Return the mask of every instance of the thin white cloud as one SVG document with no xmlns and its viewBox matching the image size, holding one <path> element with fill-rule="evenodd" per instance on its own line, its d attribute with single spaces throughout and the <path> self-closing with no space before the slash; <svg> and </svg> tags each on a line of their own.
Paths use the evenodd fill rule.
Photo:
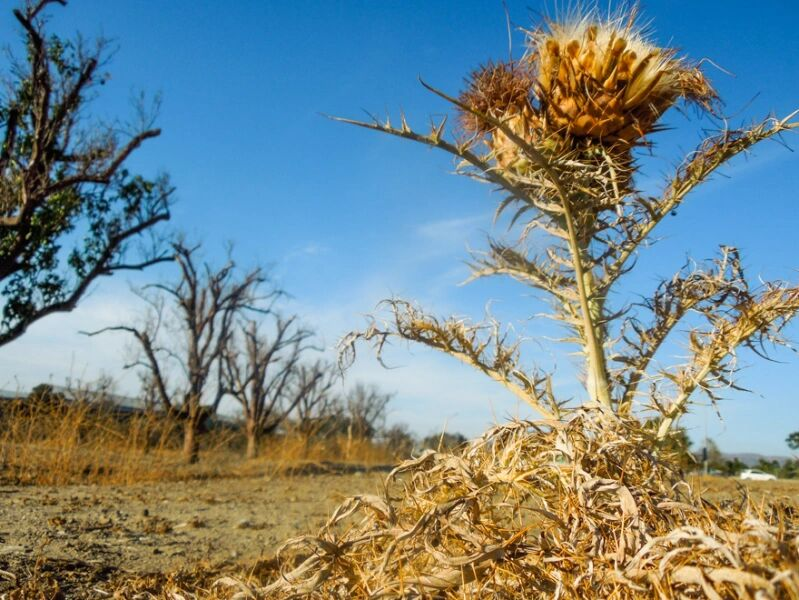
<svg viewBox="0 0 799 600">
<path fill-rule="evenodd" d="M 129 339 L 125 335 L 112 333 L 91 337 L 79 333 L 122 323 L 129 323 L 135 319 L 141 307 L 136 296 L 122 285 L 108 285 L 89 296 L 72 312 L 52 315 L 34 323 L 23 336 L 0 348 L 0 389 L 26 391 L 43 381 L 63 386 L 68 380 L 87 382 L 95 381 L 103 374 L 112 374 L 118 383 L 118 390 L 122 393 L 133 393 L 136 388 L 136 379 L 133 373 L 123 370 Z"/>
<path fill-rule="evenodd" d="M 468 435 L 477 435 L 493 423 L 504 420 L 510 416 L 530 417 L 535 414 L 501 386 L 478 372 L 450 357 L 418 345 L 393 341 L 384 355 L 386 368 L 377 361 L 372 348 L 364 343 L 359 345 L 356 361 L 346 373 L 345 386 L 360 381 L 378 384 L 383 390 L 397 394 L 391 405 L 390 422 L 404 422 L 421 435 L 440 432 L 446 427 L 448 431 L 459 431 Z M 337 357 L 335 345 L 347 332 L 363 329 L 367 323 L 367 314 L 375 313 L 379 322 L 387 314 L 375 308 L 379 301 L 392 295 L 387 276 L 380 273 L 372 273 L 325 298 L 306 303 L 296 299 L 290 306 L 291 310 L 299 314 L 318 332 L 326 347 L 324 354 L 328 360 L 335 361 Z M 463 314 L 463 310 L 458 308 L 459 288 L 453 284 L 446 289 L 442 286 L 433 303 L 423 299 L 422 306 L 433 314 Z M 576 380 L 563 381 L 566 393 L 573 393 L 578 386 Z M 531 345 L 528 359 L 539 358 L 540 350 Z M 414 288 L 418 290 L 426 284 L 420 280 Z M 473 315 L 477 320 L 483 315 Z"/>
<path fill-rule="evenodd" d="M 416 235 L 430 242 L 439 243 L 443 243 L 449 245 L 456 243 L 463 244 L 466 239 L 475 233 L 479 227 L 491 223 L 491 219 L 490 215 L 481 214 L 464 217 L 440 220 L 423 223 L 417 226 L 414 231 Z"/>
<path fill-rule="evenodd" d="M 284 263 L 289 262 L 297 258 L 318 256 L 326 254 L 330 252 L 330 248 L 322 244 L 314 242 L 311 242 L 298 247 L 288 252 L 283 258 L 282 262 Z"/>
<path fill-rule="evenodd" d="M 445 429 L 464 433 L 470 436 L 477 435 L 492 423 L 504 421 L 509 415 L 528 416 L 532 414 L 503 388 L 476 371 L 450 357 L 438 354 L 433 351 L 414 347 L 410 350 L 402 343 L 387 351 L 384 361 L 390 368 L 385 368 L 375 358 L 369 347 L 361 347 L 358 359 L 346 374 L 348 385 L 358 380 L 371 382 L 396 395 L 390 406 L 389 422 L 408 424 L 411 429 L 422 435 L 440 432 Z"/>
</svg>

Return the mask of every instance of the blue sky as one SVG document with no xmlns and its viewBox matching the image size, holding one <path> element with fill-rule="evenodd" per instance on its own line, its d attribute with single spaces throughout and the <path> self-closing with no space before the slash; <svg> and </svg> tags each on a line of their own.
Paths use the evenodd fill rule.
<svg viewBox="0 0 799 600">
<path fill-rule="evenodd" d="M 72 0 L 68 9 L 53 8 L 52 25 L 58 32 L 112 37 L 119 49 L 108 68 L 111 78 L 93 107 L 96 114 L 107 117 L 130 115 L 130 100 L 141 90 L 164 97 L 158 123 L 165 133 L 139 151 L 130 165 L 145 173 L 168 170 L 178 190 L 173 225 L 204 241 L 209 257 L 221 254 L 225 242 L 234 240 L 239 263 L 272 265 L 274 275 L 294 297 L 290 306 L 317 328 L 328 346 L 363 320 L 381 298 L 394 295 L 417 301 L 433 314 L 456 314 L 481 319 L 486 306 L 532 340 L 530 356 L 556 368 L 556 380 L 570 394 L 578 393 L 570 355 L 544 338 L 553 329 L 530 317 L 542 309 L 522 286 L 504 282 L 479 282 L 465 287 L 467 248 L 481 249 L 497 199 L 484 186 L 453 176 L 450 158 L 410 143 L 331 122 L 322 113 L 355 117 L 404 111 L 412 124 L 423 128 L 429 115 L 442 116 L 448 108 L 418 85 L 419 76 L 445 90 L 458 92 L 465 74 L 489 58 L 502 59 L 509 53 L 505 17 L 501 1 L 364 1 L 332 2 Z M 799 188 L 799 156 L 776 143 L 766 143 L 695 194 L 683 209 L 657 232 L 664 240 L 643 255 L 625 290 L 632 294 L 651 291 L 658 277 L 669 276 L 689 257 L 710 258 L 720 242 L 741 247 L 751 277 L 799 279 L 799 212 L 795 190 Z M 674 45 L 694 59 L 710 58 L 704 67 L 725 101 L 732 127 L 771 114 L 786 115 L 799 107 L 799 42 L 795 30 L 799 6 L 790 2 L 651 0 L 641 5 L 659 43 Z M 493 383 L 446 358 L 415 348 L 396 347 L 388 358 L 396 368 L 386 371 L 364 353 L 348 377 L 373 381 L 397 393 L 390 418 L 425 434 L 447 428 L 473 435 L 506 416 L 527 413 Z M 24 338 L 0 350 L 0 388 L 28 387 L 46 379 L 60 384 L 68 377 L 90 380 L 102 371 L 119 375 L 126 349 L 123 337 L 83 338 L 76 331 L 131 318 L 140 307 L 123 277 L 101 282 L 77 311 L 40 321 Z M 766 364 L 745 355 L 741 382 L 758 394 L 730 394 L 722 407 L 723 423 L 702 407 L 684 421 L 694 439 L 702 438 L 705 426 L 723 449 L 786 454 L 785 435 L 799 428 L 797 356 L 784 350 L 774 356 L 785 362 Z M 654 187 L 712 124 L 690 111 L 668 116 L 673 129 L 656 138 L 655 157 L 646 161 L 646 184 Z M 553 13 L 552 3 L 507 1 L 514 28 L 533 26 L 541 13 Z M 2 40 L 18 39 L 10 13 L 0 15 Z M 119 388 L 132 392 L 136 379 L 122 373 Z M 513 33 L 514 53 L 522 52 L 522 35 Z M 170 275 L 164 269 L 147 274 L 151 279 Z M 799 147 L 796 135 L 785 142 Z"/>
</svg>

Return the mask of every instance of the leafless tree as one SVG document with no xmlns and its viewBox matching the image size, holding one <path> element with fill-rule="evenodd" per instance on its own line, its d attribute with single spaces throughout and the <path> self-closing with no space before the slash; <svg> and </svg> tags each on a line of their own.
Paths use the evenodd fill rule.
<svg viewBox="0 0 799 600">
<path fill-rule="evenodd" d="M 297 316 L 287 318 L 273 314 L 273 331 L 271 335 L 265 334 L 266 323 L 253 319 L 242 322 L 223 355 L 221 362 L 224 387 L 240 404 L 244 412 L 247 443 L 246 456 L 251 459 L 257 456 L 262 436 L 272 433 L 311 389 L 317 385 L 317 379 L 306 377 L 298 383 L 293 380 L 301 375 L 299 362 L 306 350 L 310 349 L 309 340 L 312 335 L 311 331 L 297 325 Z"/>
<path fill-rule="evenodd" d="M 349 438 L 370 439 L 384 426 L 387 407 L 393 396 L 392 394 L 381 392 L 377 386 L 359 383 L 346 394 L 346 418 L 348 423 L 347 432 Z"/>
<path fill-rule="evenodd" d="M 139 397 L 143 410 L 148 413 L 154 413 L 160 404 L 160 399 L 157 380 L 150 369 L 139 372 Z"/>
<path fill-rule="evenodd" d="M 159 402 L 168 413 L 184 421 L 184 457 L 187 462 L 196 462 L 198 458 L 198 433 L 203 422 L 215 413 L 226 390 L 219 385 L 219 361 L 229 342 L 235 320 L 242 312 L 253 311 L 268 313 L 268 307 L 279 292 L 272 290 L 262 296 L 260 289 L 267 279 L 259 267 L 238 276 L 233 260 L 229 257 L 225 265 L 216 269 L 206 263 L 199 267 L 195 254 L 198 248 L 175 244 L 174 249 L 176 262 L 180 270 L 180 279 L 175 283 L 149 285 L 142 294 L 152 310 L 143 326 L 119 325 L 102 329 L 88 334 L 93 335 L 109 331 L 120 331 L 130 333 L 138 343 L 141 353 L 128 367 L 139 366 L 150 371 Z M 171 364 L 178 366 L 180 378 L 174 390 L 170 389 L 166 376 Z M 218 378 L 213 400 L 207 404 L 203 402 L 213 386 L 212 378 L 216 371 Z M 164 315 L 164 308 L 171 305 L 171 315 Z"/>
<path fill-rule="evenodd" d="M 172 189 L 165 175 L 150 181 L 125 169 L 126 160 L 146 141 L 160 135 L 160 130 L 152 128 L 152 116 L 143 111 L 139 123 L 133 125 L 89 123 L 85 111 L 97 85 L 105 82 L 101 70 L 106 56 L 106 44 L 99 40 L 92 48 L 82 41 L 65 41 L 45 31 L 45 10 L 50 4 L 67 4 L 62 0 L 27 1 L 23 8 L 12 11 L 24 33 L 26 60 L 12 62 L 0 99 L 0 282 L 4 301 L 0 323 L 0 346 L 21 336 L 33 322 L 53 313 L 72 311 L 95 279 L 122 270 L 141 269 L 172 258 L 164 238 L 155 234 L 157 224 L 168 219 Z"/>
<path fill-rule="evenodd" d="M 383 444 L 386 449 L 395 459 L 404 460 L 410 457 L 414 449 L 415 442 L 414 437 L 406 424 L 394 424 L 383 432 L 382 436 Z"/>
<path fill-rule="evenodd" d="M 291 415 L 296 430 L 307 438 L 326 433 L 331 427 L 335 428 L 336 424 L 340 419 L 342 412 L 342 406 L 340 398 L 335 394 L 333 390 L 340 377 L 338 370 L 323 361 L 318 361 L 309 365 L 300 365 L 293 380 L 293 394 L 297 401 Z"/>
</svg>

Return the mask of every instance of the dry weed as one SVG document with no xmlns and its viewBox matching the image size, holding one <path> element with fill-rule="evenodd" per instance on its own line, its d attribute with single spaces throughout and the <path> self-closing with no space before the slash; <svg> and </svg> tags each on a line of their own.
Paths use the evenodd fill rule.
<svg viewBox="0 0 799 600">
<path fill-rule="evenodd" d="M 112 411 L 86 402 L 37 403 L 20 400 L 7 402 L 0 411 L 0 479 L 20 484 L 51 485 L 85 484 L 122 485 L 145 482 L 256 476 L 283 476 L 315 470 L 334 470 L 344 465 L 361 465 L 366 467 L 394 463 L 388 448 L 367 439 L 339 437 L 315 438 L 299 435 L 272 436 L 264 441 L 262 453 L 258 459 L 245 461 L 243 457 L 243 433 L 226 429 L 208 432 L 201 437 L 201 460 L 199 464 L 185 465 L 181 455 L 182 433 L 180 422 L 156 413 L 136 414 L 121 418 Z"/>
<path fill-rule="evenodd" d="M 494 428 L 458 453 L 427 452 L 398 466 L 389 476 L 383 496 L 355 496 L 342 504 L 318 533 L 288 540 L 278 552 L 279 576 L 264 588 L 240 586 L 235 597 L 304 598 L 773 598 L 799 598 L 799 512 L 789 502 L 757 506 L 743 496 L 739 502 L 713 503 L 695 495 L 668 459 L 655 453 L 652 434 L 633 418 L 616 417 L 594 409 L 580 409 L 569 421 L 516 421 Z"/>
</svg>

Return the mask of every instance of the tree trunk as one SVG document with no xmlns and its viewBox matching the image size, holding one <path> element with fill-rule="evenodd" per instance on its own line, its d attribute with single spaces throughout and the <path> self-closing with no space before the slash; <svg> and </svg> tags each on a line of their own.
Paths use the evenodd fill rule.
<svg viewBox="0 0 799 600">
<path fill-rule="evenodd" d="M 249 419 L 248 417 L 246 425 L 246 435 L 247 439 L 246 454 L 246 459 L 253 459 L 257 457 L 259 451 L 261 432 L 254 419 Z"/>
<path fill-rule="evenodd" d="M 199 460 L 199 444 L 197 434 L 197 424 L 191 417 L 185 420 L 184 431 L 183 459 L 188 464 L 196 464 Z"/>
<path fill-rule="evenodd" d="M 345 455 L 345 461 L 349 461 L 350 457 L 353 437 L 353 428 L 351 420 L 347 428 L 347 443 Z"/>
</svg>

